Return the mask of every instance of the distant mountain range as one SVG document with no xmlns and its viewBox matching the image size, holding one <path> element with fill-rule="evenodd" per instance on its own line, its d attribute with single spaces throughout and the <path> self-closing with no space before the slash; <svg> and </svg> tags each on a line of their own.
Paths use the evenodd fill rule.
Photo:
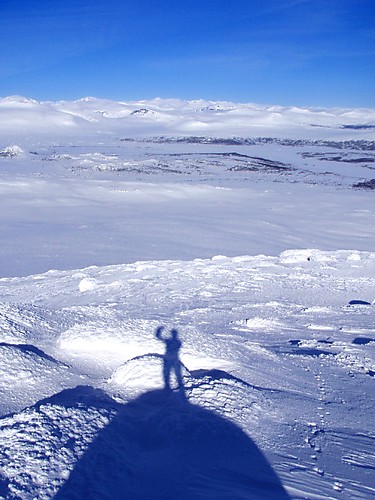
<svg viewBox="0 0 375 500">
<path fill-rule="evenodd" d="M 221 101 L 167 99 L 157 98 L 149 100 L 121 102 L 89 97 L 73 101 L 40 102 L 20 96 L 10 96 L 0 99 L 0 131 L 4 134 L 44 134 L 64 133 L 69 135 L 102 133 L 129 136 L 143 136 L 158 135 L 181 136 L 262 137 L 345 140 L 363 139 L 368 140 L 375 140 L 375 109 L 312 108 L 290 107 L 240 103 Z"/>
</svg>

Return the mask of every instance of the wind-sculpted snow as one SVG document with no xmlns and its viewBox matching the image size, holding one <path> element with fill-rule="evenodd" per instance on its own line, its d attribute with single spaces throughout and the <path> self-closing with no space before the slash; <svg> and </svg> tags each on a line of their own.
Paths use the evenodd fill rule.
<svg viewBox="0 0 375 500">
<path fill-rule="evenodd" d="M 57 271 L 21 278 L 4 278 L 0 281 L 1 307 L 1 333 L 0 340 L 2 417 L 0 421 L 1 471 L 1 495 L 5 498 L 104 498 L 151 496 L 161 498 L 308 498 L 367 499 L 374 495 L 374 385 L 375 363 L 375 253 L 350 251 L 289 250 L 276 257 L 266 256 L 218 257 L 188 261 L 152 261 L 71 271 Z M 161 325 L 166 339 L 174 327 L 181 343 L 178 356 L 183 384 L 179 387 L 172 371 L 171 389 L 166 389 L 166 344 L 155 334 Z"/>
</svg>

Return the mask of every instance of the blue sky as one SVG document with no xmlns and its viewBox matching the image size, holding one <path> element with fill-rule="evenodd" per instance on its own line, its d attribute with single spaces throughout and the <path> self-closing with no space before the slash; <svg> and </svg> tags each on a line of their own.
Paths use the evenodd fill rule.
<svg viewBox="0 0 375 500">
<path fill-rule="evenodd" d="M 350 106 L 375 107 L 375 0 L 104 0 L 0 0 L 0 96 L 18 94 L 41 100 L 77 99 L 88 95 L 118 100 L 146 99 L 156 97 L 177 97 L 185 99 L 205 99 L 306 106 Z"/>
</svg>

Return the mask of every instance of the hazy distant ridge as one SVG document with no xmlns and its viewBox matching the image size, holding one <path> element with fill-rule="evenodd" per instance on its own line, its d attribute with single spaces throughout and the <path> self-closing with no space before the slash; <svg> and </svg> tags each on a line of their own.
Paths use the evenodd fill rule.
<svg viewBox="0 0 375 500">
<path fill-rule="evenodd" d="M 375 139 L 375 109 L 312 108 L 288 107 L 220 101 L 166 99 L 159 98 L 138 101 L 120 102 L 89 97 L 73 101 L 40 102 L 20 96 L 11 96 L 0 99 L 0 130 L 12 133 L 23 131 L 28 133 L 41 134 L 58 132 L 77 133 L 77 128 L 82 133 L 108 133 L 140 136 L 153 134 L 182 135 L 208 135 L 252 137 L 259 136 L 346 139 Z"/>
</svg>

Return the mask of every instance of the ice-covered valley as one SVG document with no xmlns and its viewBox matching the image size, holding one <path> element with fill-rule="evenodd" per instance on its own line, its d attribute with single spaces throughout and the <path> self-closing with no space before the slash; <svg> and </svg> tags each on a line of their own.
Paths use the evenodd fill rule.
<svg viewBox="0 0 375 500">
<path fill-rule="evenodd" d="M 374 407 L 375 343 L 375 218 L 374 205 L 375 151 L 373 110 L 314 110 L 196 101 L 159 100 L 123 104 L 89 98 L 72 103 L 41 103 L 18 97 L 0 99 L 0 498 L 11 499 L 168 499 L 367 499 L 375 497 Z"/>
</svg>

